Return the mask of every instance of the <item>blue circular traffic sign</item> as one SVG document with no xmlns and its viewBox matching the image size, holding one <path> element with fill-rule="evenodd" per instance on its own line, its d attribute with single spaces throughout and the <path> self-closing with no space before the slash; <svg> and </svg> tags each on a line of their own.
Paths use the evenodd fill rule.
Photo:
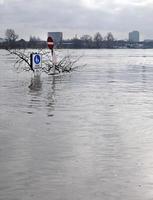
<svg viewBox="0 0 153 200">
<path fill-rule="evenodd" d="M 39 64 L 41 60 L 40 55 L 36 54 L 34 57 L 34 60 L 35 64 Z"/>
</svg>

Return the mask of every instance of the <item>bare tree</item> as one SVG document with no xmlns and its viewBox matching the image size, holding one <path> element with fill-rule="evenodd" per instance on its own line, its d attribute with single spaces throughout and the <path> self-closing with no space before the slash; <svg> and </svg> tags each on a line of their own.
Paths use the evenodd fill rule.
<svg viewBox="0 0 153 200">
<path fill-rule="evenodd" d="M 114 37 L 112 33 L 110 32 L 108 33 L 107 34 L 105 38 L 107 41 L 114 41 Z"/>
<path fill-rule="evenodd" d="M 35 42 L 40 41 L 42 40 L 38 37 L 34 36 L 30 36 L 29 41 L 30 42 Z"/>
<path fill-rule="evenodd" d="M 18 38 L 18 36 L 13 29 L 7 29 L 5 33 L 6 39 L 6 40 L 10 42 L 11 40 L 11 42 L 15 42 Z"/>
<path fill-rule="evenodd" d="M 97 32 L 94 37 L 94 41 L 97 48 L 100 48 L 102 43 L 103 37 L 102 39 L 102 35 L 98 32 Z"/>
<path fill-rule="evenodd" d="M 9 49 L 5 49 L 10 53 L 8 54 L 15 55 L 16 59 L 16 61 L 14 65 L 18 71 L 18 69 L 22 69 L 26 71 L 30 71 L 30 70 L 34 71 L 31 65 L 30 60 L 30 56 L 29 54 L 24 51 L 26 50 L 20 50 L 12 49 L 14 50 L 7 48 Z"/>
<path fill-rule="evenodd" d="M 7 43 L 8 48 L 14 48 L 15 46 L 15 41 L 17 40 L 18 36 L 13 29 L 7 29 L 5 33 L 5 35 Z"/>
<path fill-rule="evenodd" d="M 112 48 L 113 47 L 114 37 L 112 33 L 111 32 L 107 33 L 106 37 L 105 38 L 105 39 L 107 43 L 107 48 Z"/>
<path fill-rule="evenodd" d="M 41 39 L 38 37 L 34 36 L 30 36 L 28 44 L 29 49 L 30 48 L 41 48 Z"/>
<path fill-rule="evenodd" d="M 89 35 L 84 35 L 80 38 L 83 43 L 83 47 L 87 48 L 91 48 L 92 46 L 92 37 Z"/>
</svg>

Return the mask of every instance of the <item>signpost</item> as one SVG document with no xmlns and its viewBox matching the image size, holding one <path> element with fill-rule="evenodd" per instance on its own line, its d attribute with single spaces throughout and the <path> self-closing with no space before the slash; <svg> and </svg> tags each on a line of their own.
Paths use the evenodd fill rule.
<svg viewBox="0 0 153 200">
<path fill-rule="evenodd" d="M 52 50 L 52 55 L 53 53 L 54 42 L 52 38 L 53 37 L 48 37 L 47 41 L 48 47 L 48 48 Z"/>
<path fill-rule="evenodd" d="M 35 72 L 39 70 L 41 68 L 42 64 L 42 58 L 41 54 L 36 53 L 32 53 L 31 56 L 31 64 L 32 68 Z"/>
<path fill-rule="evenodd" d="M 51 53 L 53 66 L 53 73 L 55 73 L 55 70 L 56 58 L 55 54 L 53 50 L 54 46 L 54 42 L 52 38 L 52 37 L 49 36 L 47 40 L 48 48 L 51 49 Z"/>
</svg>

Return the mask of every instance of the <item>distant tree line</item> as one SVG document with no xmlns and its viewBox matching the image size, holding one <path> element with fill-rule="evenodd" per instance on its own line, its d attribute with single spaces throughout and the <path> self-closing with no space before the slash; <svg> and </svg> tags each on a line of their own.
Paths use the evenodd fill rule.
<svg viewBox="0 0 153 200">
<path fill-rule="evenodd" d="M 57 48 L 73 48 L 77 49 L 82 48 L 86 49 L 87 48 L 93 49 L 110 48 L 153 48 L 153 42 L 145 42 L 133 43 L 128 41 L 122 40 L 116 40 L 111 32 L 108 33 L 103 37 L 98 31 L 93 37 L 89 35 L 83 35 L 83 36 L 79 38 L 75 37 L 71 39 L 61 41 L 63 42 L 61 43 L 56 45 Z M 0 48 L 11 49 L 15 49 L 20 48 L 24 49 L 28 48 L 35 49 L 35 48 L 42 49 L 47 48 L 47 43 L 46 41 L 42 41 L 39 37 L 34 36 L 30 36 L 29 41 L 26 41 L 23 39 L 18 40 L 19 36 L 17 35 L 13 29 L 7 29 L 5 33 L 5 41 L 0 43 Z"/>
<path fill-rule="evenodd" d="M 72 46 L 74 48 L 98 48 L 96 49 L 105 48 L 113 48 L 114 46 L 114 42 L 115 40 L 113 34 L 110 32 L 103 38 L 101 34 L 98 32 L 94 35 L 93 39 L 90 35 L 84 35 L 79 39 L 75 38 L 71 40 Z"/>
<path fill-rule="evenodd" d="M 30 36 L 29 41 L 25 41 L 24 39 L 17 40 L 19 37 L 15 32 L 13 29 L 7 29 L 5 32 L 5 41 L 0 43 L 0 48 L 11 49 L 18 49 L 23 48 L 21 49 L 32 48 L 47 48 L 47 44 L 46 41 L 42 41 L 39 37 L 34 36 Z"/>
<path fill-rule="evenodd" d="M 94 35 L 94 37 L 89 36 L 91 35 L 84 35 L 80 38 L 75 37 L 75 38 L 68 40 L 64 40 L 62 44 L 62 47 L 65 48 L 78 48 L 100 49 L 105 48 L 110 49 L 115 48 L 113 49 L 120 48 L 142 48 L 146 47 L 146 44 L 142 42 L 137 43 L 124 40 L 116 40 L 111 32 L 108 32 L 104 37 L 98 32 Z M 151 46 L 153 49 L 153 42 Z"/>
</svg>

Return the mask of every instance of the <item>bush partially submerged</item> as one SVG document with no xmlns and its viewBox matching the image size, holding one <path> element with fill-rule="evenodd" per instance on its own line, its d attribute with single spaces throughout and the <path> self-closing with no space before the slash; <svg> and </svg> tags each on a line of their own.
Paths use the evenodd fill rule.
<svg viewBox="0 0 153 200">
<path fill-rule="evenodd" d="M 65 56 L 58 61 L 54 62 L 51 56 L 51 52 L 43 50 L 38 50 L 37 53 L 41 54 L 43 59 L 42 60 L 42 67 L 40 70 L 50 75 L 52 75 L 62 73 L 70 72 L 76 68 L 77 67 L 76 64 L 80 58 L 80 57 L 74 59 L 72 56 L 68 55 Z M 31 65 L 30 60 L 30 54 L 32 53 L 34 53 L 27 50 L 21 50 L 11 49 L 7 49 L 7 50 L 11 55 L 15 55 L 16 57 L 15 67 L 18 69 L 21 69 L 27 71 L 34 71 Z"/>
</svg>

